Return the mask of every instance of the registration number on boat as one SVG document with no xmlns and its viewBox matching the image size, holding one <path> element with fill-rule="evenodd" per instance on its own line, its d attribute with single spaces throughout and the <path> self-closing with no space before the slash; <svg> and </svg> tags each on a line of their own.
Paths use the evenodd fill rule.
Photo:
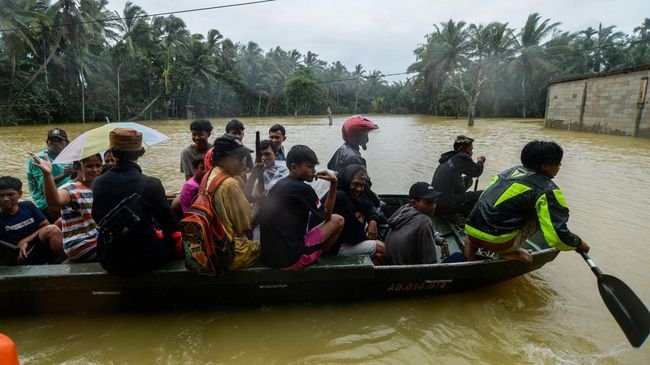
<svg viewBox="0 0 650 365">
<path fill-rule="evenodd" d="M 435 289 L 442 289 L 447 287 L 453 280 L 426 280 L 422 282 L 391 283 L 386 292 L 400 292 L 423 291 Z"/>
</svg>

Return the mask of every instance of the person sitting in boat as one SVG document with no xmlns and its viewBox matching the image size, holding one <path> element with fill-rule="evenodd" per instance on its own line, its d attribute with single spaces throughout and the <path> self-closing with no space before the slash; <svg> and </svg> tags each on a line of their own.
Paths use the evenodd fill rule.
<svg viewBox="0 0 650 365">
<path fill-rule="evenodd" d="M 468 218 L 465 227 L 465 255 L 470 260 L 474 260 L 477 247 L 498 253 L 503 259 L 532 262 L 532 254 L 520 247 L 523 242 L 540 228 L 548 244 L 560 250 L 577 250 L 589 252 L 589 245 L 568 229 L 569 209 L 560 189 L 552 180 L 559 171 L 563 155 L 563 148 L 553 141 L 541 141 L 535 140 L 525 145 L 521 152 L 521 161 L 523 166 L 516 166 L 504 171 L 495 177 L 490 185 L 483 193 Z"/>
<path fill-rule="evenodd" d="M 88 262 L 96 260 L 97 226 L 91 215 L 93 200 L 92 184 L 96 178 L 102 174 L 102 160 L 100 154 L 89 156 L 73 164 L 77 173 L 77 177 L 57 190 L 52 171 L 52 164 L 47 155 L 42 159 L 35 155 L 30 153 L 34 160 L 33 164 L 43 172 L 44 180 L 44 192 L 48 205 L 52 207 L 59 207 L 61 211 L 61 227 L 63 234 L 63 250 L 69 259 L 76 262 Z"/>
<path fill-rule="evenodd" d="M 213 127 L 210 121 L 205 119 L 199 119 L 193 121 L 190 125 L 191 136 L 193 143 L 185 148 L 181 153 L 181 157 L 180 172 L 184 173 L 185 177 L 185 180 L 189 180 L 194 176 L 195 172 L 192 162 L 198 158 L 203 158 L 206 153 L 212 146 L 208 140 L 211 134 Z"/>
<path fill-rule="evenodd" d="M 402 206 L 388 219 L 389 229 L 386 239 L 387 264 L 396 265 L 431 264 L 437 263 L 436 245 L 440 245 L 443 258 L 449 256 L 449 252 L 446 240 L 435 231 L 432 224 L 431 217 L 436 208 L 437 199 L 443 194 L 438 192 L 429 184 L 425 182 L 417 182 L 409 188 L 409 203 Z"/>
<path fill-rule="evenodd" d="M 267 265 L 285 270 L 294 270 L 303 268 L 317 261 L 321 254 L 331 249 L 342 231 L 344 224 L 343 216 L 332 214 L 336 199 L 337 177 L 329 171 L 316 172 L 315 167 L 319 162 L 313 150 L 303 145 L 294 145 L 288 153 L 286 162 L 290 172 L 289 176 L 277 182 L 269 192 L 261 211 L 261 238 L 263 259 Z M 320 210 L 320 200 L 312 188 L 304 182 L 314 180 L 315 177 L 331 182 L 322 217 Z"/>
<path fill-rule="evenodd" d="M 261 159 L 261 163 L 255 165 L 245 184 L 244 191 L 249 201 L 253 204 L 254 210 L 259 211 L 266 195 L 271 188 L 281 179 L 288 176 L 289 172 L 284 161 L 277 161 L 278 151 L 277 146 L 272 140 L 262 140 L 259 145 Z M 255 223 L 253 231 L 253 239 L 260 239 L 260 231 L 259 224 Z M 262 175 L 263 185 L 261 189 L 259 180 Z"/>
<path fill-rule="evenodd" d="M 245 135 L 244 130 L 245 132 L 245 127 L 243 123 L 237 119 L 231 119 L 227 124 L 225 130 L 226 134 L 238 139 L 243 143 L 243 139 Z M 249 153 L 245 158 L 245 165 L 246 169 L 244 173 L 241 175 L 244 182 L 246 179 L 246 174 L 252 169 L 254 164 L 252 158 Z"/>
<path fill-rule="evenodd" d="M 482 174 L 486 158 L 480 155 L 475 163 L 472 159 L 473 149 L 473 139 L 460 134 L 456 139 L 453 145 L 453 150 L 443 153 L 439 160 L 440 164 L 435 171 L 431 183 L 435 190 L 443 194 L 438 199 L 436 211 L 438 215 L 450 218 L 453 222 L 461 224 L 474 206 L 482 191 L 466 191 L 472 186 L 472 178 L 480 176 Z"/>
<path fill-rule="evenodd" d="M 221 174 L 227 174 L 228 176 L 215 191 L 212 199 L 214 211 L 221 222 L 227 235 L 234 246 L 234 258 L 228 269 L 233 270 L 241 269 L 252 265 L 258 261 L 261 253 L 260 240 L 252 240 L 247 237 L 247 232 L 250 231 L 253 218 L 253 213 L 249 202 L 244 194 L 239 176 L 246 170 L 245 157 L 250 155 L 253 151 L 245 147 L 239 139 L 229 135 L 224 135 L 214 140 L 212 161 L 214 166 L 212 170 L 208 172 L 207 187 L 211 184 L 214 179 Z"/>
<path fill-rule="evenodd" d="M 328 163 L 327 168 L 334 171 L 340 171 L 347 166 L 353 164 L 360 165 L 367 169 L 366 160 L 361 156 L 360 149 L 366 150 L 370 132 L 379 128 L 375 123 L 360 115 L 356 115 L 349 118 L 343 123 L 342 130 L 342 136 L 344 143 L 334 154 Z M 385 217 L 381 209 L 382 204 L 377 195 L 371 189 L 372 184 L 369 178 L 365 189 L 360 198 L 369 201 L 372 206 L 376 209 L 376 215 L 381 223 L 385 223 Z M 372 226 L 369 232 L 369 238 L 374 239 L 378 238 L 378 233 Z"/>
<path fill-rule="evenodd" d="M 285 161 L 286 159 L 285 147 L 281 144 L 287 139 L 286 135 L 286 131 L 284 126 L 280 124 L 276 124 L 269 128 L 268 137 L 276 145 L 278 152 L 276 161 Z"/>
<path fill-rule="evenodd" d="M 0 179 L 0 265 L 31 265 L 49 263 L 54 261 L 59 257 L 65 257 L 62 247 L 63 236 L 59 227 L 53 224 L 49 224 L 47 219 L 32 201 L 19 201 L 22 195 L 22 182 L 17 178 L 3 175 Z"/>
<path fill-rule="evenodd" d="M 286 166 L 285 162 L 277 160 L 279 150 L 276 144 L 270 140 L 262 140 L 260 143 L 260 147 L 261 163 L 255 165 L 249 177 L 246 182 L 245 189 L 244 188 L 246 195 L 251 202 L 255 201 L 254 197 L 255 191 L 261 191 L 265 194 L 281 179 L 289 175 L 289 171 Z M 258 180 L 261 172 L 263 179 L 264 188 L 260 189 Z"/>
<path fill-rule="evenodd" d="M 109 133 L 109 146 L 116 160 L 116 166 L 95 179 L 92 185 L 93 196 L 92 217 L 99 224 L 121 201 L 137 192 L 140 196 L 141 215 L 133 228 L 127 233 L 124 242 L 116 242 L 112 245 L 106 245 L 102 236 L 98 236 L 98 256 L 101 266 L 110 273 L 118 275 L 135 275 L 157 269 L 163 263 L 168 260 L 176 243 L 173 234 L 178 231 L 178 226 L 170 211 L 163 185 L 159 179 L 145 175 L 137 162 L 145 152 L 142 143 L 142 133 L 132 128 L 117 128 Z"/>
<path fill-rule="evenodd" d="M 110 149 L 106 149 L 108 150 L 104 151 L 103 158 L 103 162 L 102 173 L 104 173 L 110 169 L 111 168 L 115 166 L 115 159 Z"/>
<path fill-rule="evenodd" d="M 31 157 L 27 164 L 27 182 L 31 198 L 36 206 L 44 213 L 50 223 L 55 223 L 60 217 L 60 209 L 57 207 L 49 208 L 43 192 L 43 176 L 41 170 L 33 165 L 33 160 Z M 58 128 L 54 128 L 48 131 L 46 140 L 47 150 L 37 154 L 42 159 L 46 154 L 52 162 L 66 146 L 69 142 L 67 134 L 63 129 Z M 59 187 L 71 180 L 74 174 L 74 167 L 70 164 L 53 164 L 53 173 L 55 181 Z"/>
<path fill-rule="evenodd" d="M 336 193 L 336 201 L 333 209 L 333 213 L 341 215 L 345 222 L 343 229 L 335 244 L 328 254 L 344 256 L 361 255 L 367 255 L 371 257 L 374 264 L 378 265 L 383 262 L 385 255 L 385 246 L 383 242 L 377 239 L 369 239 L 367 231 L 377 231 L 378 219 L 376 215 L 376 211 L 368 201 L 360 198 L 365 189 L 368 179 L 367 169 L 360 165 L 354 164 L 344 167 L 337 175 L 338 182 Z M 322 199 L 327 201 L 327 193 Z"/>
<path fill-rule="evenodd" d="M 193 177 L 184 183 L 179 194 L 174 198 L 171 204 L 171 209 L 174 215 L 179 219 L 183 217 L 183 214 L 189 210 L 195 198 L 199 191 L 200 184 L 207 171 L 206 171 L 203 157 L 196 157 L 192 162 L 192 167 L 195 172 Z"/>
</svg>

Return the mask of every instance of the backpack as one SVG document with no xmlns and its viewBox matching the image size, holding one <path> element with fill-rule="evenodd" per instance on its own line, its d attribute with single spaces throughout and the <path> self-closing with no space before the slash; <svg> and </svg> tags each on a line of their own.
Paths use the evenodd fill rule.
<svg viewBox="0 0 650 365">
<path fill-rule="evenodd" d="M 213 194 L 225 179 L 231 176 L 223 172 L 217 175 L 208 188 L 207 183 L 210 173 L 208 172 L 204 177 L 200 185 L 199 191 L 189 210 L 184 213 L 184 217 L 179 223 L 184 247 L 186 267 L 191 271 L 207 275 L 222 275 L 225 268 L 229 268 L 234 259 L 234 245 L 226 233 L 222 224 L 213 209 Z"/>
<path fill-rule="evenodd" d="M 130 233 L 140 225 L 143 217 L 143 207 L 145 203 L 142 196 L 147 180 L 148 179 L 144 178 L 139 181 L 138 187 L 139 193 L 134 193 L 120 201 L 99 223 L 97 227 L 98 232 L 97 251 L 98 260 L 104 269 L 110 272 L 118 274 L 127 275 L 139 273 L 137 260 L 138 256 L 133 252 L 138 250 L 133 244 Z"/>
</svg>

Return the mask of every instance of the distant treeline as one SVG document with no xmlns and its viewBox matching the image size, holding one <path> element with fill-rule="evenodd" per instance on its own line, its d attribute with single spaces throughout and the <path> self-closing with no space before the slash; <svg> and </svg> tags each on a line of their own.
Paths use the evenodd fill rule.
<svg viewBox="0 0 650 365">
<path fill-rule="evenodd" d="M 191 34 L 183 20 L 173 15 L 150 17 L 138 6 L 128 2 L 121 13 L 106 10 L 107 1 L 3 0 L 0 10 L 0 125 L 101 120 L 154 119 L 207 117 L 324 114 L 329 104 L 334 114 L 373 113 L 416 113 L 455 116 L 497 116 L 540 116 L 544 114 L 546 84 L 551 77 L 591 74 L 650 63 L 650 18 L 645 18 L 631 35 L 616 31 L 616 27 L 601 25 L 573 33 L 560 30 L 559 25 L 533 12 L 521 30 L 512 29 L 507 23 L 473 24 L 451 20 L 434 26 L 424 44 L 414 45 L 414 62 L 410 67 L 407 81 L 387 83 L 381 71 L 366 71 L 361 64 L 349 71 L 341 62 L 326 62 L 310 50 L 306 54 L 277 47 L 266 52 L 253 42 L 245 44 L 235 43 L 213 28 L 206 35 Z"/>
</svg>

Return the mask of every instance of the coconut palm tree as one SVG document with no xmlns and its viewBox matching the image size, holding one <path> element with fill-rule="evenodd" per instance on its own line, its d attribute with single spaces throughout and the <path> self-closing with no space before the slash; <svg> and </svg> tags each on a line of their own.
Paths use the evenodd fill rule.
<svg viewBox="0 0 650 365">
<path fill-rule="evenodd" d="M 521 93 L 522 115 L 525 119 L 527 116 L 528 97 L 527 92 L 532 74 L 537 70 L 556 71 L 557 67 L 545 59 L 545 44 L 544 40 L 552 34 L 553 30 L 558 27 L 560 23 L 550 23 L 549 17 L 540 23 L 541 17 L 540 13 L 532 13 L 528 17 L 524 26 L 514 40 L 517 56 L 511 61 L 510 65 L 513 70 L 518 72 L 521 79 Z"/>
</svg>

